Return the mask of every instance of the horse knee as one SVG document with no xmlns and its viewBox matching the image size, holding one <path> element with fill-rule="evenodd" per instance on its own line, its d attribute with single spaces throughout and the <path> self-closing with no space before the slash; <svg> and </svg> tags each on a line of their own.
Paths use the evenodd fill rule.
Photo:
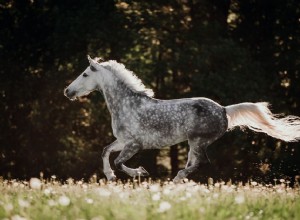
<svg viewBox="0 0 300 220">
<path fill-rule="evenodd" d="M 106 157 L 106 156 L 108 152 L 106 148 L 104 148 L 101 155 L 102 158 Z"/>
</svg>

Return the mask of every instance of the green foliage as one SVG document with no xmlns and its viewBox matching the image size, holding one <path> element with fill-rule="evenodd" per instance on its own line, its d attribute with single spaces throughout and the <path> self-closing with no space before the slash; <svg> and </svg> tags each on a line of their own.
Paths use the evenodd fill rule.
<svg viewBox="0 0 300 220">
<path fill-rule="evenodd" d="M 135 0 L 131 1 L 96 0 L 88 1 L 9 1 L 0 4 L 0 56 L 1 60 L 0 79 L 0 176 L 24 178 L 44 172 L 47 177 L 54 173 L 60 177 L 87 178 L 95 172 L 101 174 L 101 151 L 105 146 L 114 140 L 110 126 L 110 117 L 101 94 L 93 94 L 76 102 L 69 102 L 63 95 L 63 90 L 88 64 L 86 55 L 97 56 L 122 62 L 142 79 L 146 85 L 154 89 L 157 98 L 176 98 L 198 96 L 211 98 L 224 105 L 247 101 L 267 101 L 272 103 L 275 111 L 300 115 L 299 78 L 299 31 L 298 24 L 300 6 L 297 0 L 264 2 L 258 1 L 173 1 L 169 0 L 152 2 Z M 236 132 L 228 134 L 209 148 L 209 155 L 213 163 L 209 169 L 203 168 L 196 179 L 211 175 L 217 178 L 236 178 L 246 179 L 255 176 L 267 181 L 271 180 L 274 176 L 293 176 L 299 173 L 299 144 L 285 144 L 258 134 Z M 131 163 L 134 167 L 143 164 L 153 176 L 161 173 L 157 168 L 158 150 L 138 155 Z M 179 147 L 170 152 L 174 174 L 183 162 L 175 159 L 185 157 L 187 151 Z M 164 154 L 164 160 L 168 160 L 168 154 Z M 162 170 L 170 169 L 170 167 L 162 167 Z"/>
</svg>

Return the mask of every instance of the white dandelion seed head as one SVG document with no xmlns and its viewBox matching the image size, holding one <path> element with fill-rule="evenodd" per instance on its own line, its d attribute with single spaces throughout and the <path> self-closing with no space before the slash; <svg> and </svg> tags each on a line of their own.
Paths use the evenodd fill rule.
<svg viewBox="0 0 300 220">
<path fill-rule="evenodd" d="M 171 190 L 167 188 L 166 187 L 163 191 L 164 196 L 165 195 L 169 195 L 171 192 Z"/>
<path fill-rule="evenodd" d="M 236 196 L 235 199 L 235 203 L 240 204 L 244 203 L 245 202 L 245 198 L 244 195 L 240 194 Z"/>
<path fill-rule="evenodd" d="M 4 205 L 4 209 L 8 212 L 11 212 L 14 208 L 13 204 L 9 203 Z"/>
<path fill-rule="evenodd" d="M 220 196 L 219 195 L 218 193 L 214 193 L 213 196 L 214 199 L 216 199 Z"/>
<path fill-rule="evenodd" d="M 161 213 L 166 211 L 170 209 L 172 208 L 170 207 L 172 207 L 170 203 L 166 201 L 162 201 L 159 206 L 158 211 L 159 212 Z"/>
<path fill-rule="evenodd" d="M 19 215 L 13 215 L 11 218 L 11 220 L 28 220 L 26 218 Z"/>
<path fill-rule="evenodd" d="M 153 201 L 157 201 L 160 200 L 160 193 L 156 193 L 152 195 L 152 199 Z"/>
<path fill-rule="evenodd" d="M 89 198 L 86 198 L 85 201 L 89 204 L 93 204 L 94 200 L 93 202 L 93 199 Z"/>
<path fill-rule="evenodd" d="M 67 196 L 63 195 L 59 197 L 58 202 L 61 206 L 68 206 L 70 204 L 70 200 Z"/>
<path fill-rule="evenodd" d="M 49 196 L 52 192 L 52 188 L 47 188 L 42 192 L 47 196 Z"/>
<path fill-rule="evenodd" d="M 22 199 L 18 199 L 18 203 L 20 207 L 26 208 L 30 206 L 30 203 L 26 200 Z"/>
<path fill-rule="evenodd" d="M 259 184 L 255 181 L 251 181 L 250 185 L 251 184 L 253 186 L 257 186 Z"/>
<path fill-rule="evenodd" d="M 51 207 L 58 205 L 57 204 L 54 200 L 50 199 L 49 201 L 48 199 L 48 205 Z"/>
<path fill-rule="evenodd" d="M 129 193 L 127 192 L 121 192 L 118 194 L 120 199 L 125 199 L 129 198 Z"/>
<path fill-rule="evenodd" d="M 200 207 L 199 210 L 199 212 L 203 214 L 204 212 L 205 214 L 205 210 L 206 211 L 204 207 Z"/>
<path fill-rule="evenodd" d="M 31 178 L 29 182 L 29 185 L 31 189 L 37 189 L 37 190 L 41 189 L 42 185 L 42 181 L 41 183 L 40 179 L 36 178 Z"/>
<path fill-rule="evenodd" d="M 160 190 L 160 186 L 157 184 L 153 184 L 155 185 L 151 185 L 149 188 L 150 191 L 153 192 L 158 192 Z"/>
<path fill-rule="evenodd" d="M 186 198 L 188 198 L 192 197 L 192 194 L 189 192 L 186 192 L 186 196 L 185 194 Z"/>
<path fill-rule="evenodd" d="M 98 188 L 97 191 L 98 195 L 105 197 L 109 197 L 111 194 L 112 193 L 108 190 L 103 188 Z"/>
<path fill-rule="evenodd" d="M 91 218 L 91 220 L 105 220 L 105 218 L 101 216 L 98 216 Z"/>
<path fill-rule="evenodd" d="M 178 199 L 181 201 L 185 201 L 187 198 L 184 196 L 183 196 Z"/>
<path fill-rule="evenodd" d="M 56 176 L 55 175 L 51 175 L 51 179 L 55 180 L 56 178 Z"/>
<path fill-rule="evenodd" d="M 285 190 L 281 188 L 278 188 L 276 191 L 276 192 L 281 194 L 285 192 Z"/>
<path fill-rule="evenodd" d="M 220 186 L 220 183 L 216 183 L 213 185 L 217 188 L 221 187 Z"/>
</svg>

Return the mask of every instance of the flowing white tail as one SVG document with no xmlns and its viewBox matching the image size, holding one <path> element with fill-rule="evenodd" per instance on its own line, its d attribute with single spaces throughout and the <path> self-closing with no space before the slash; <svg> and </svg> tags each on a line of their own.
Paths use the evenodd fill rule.
<svg viewBox="0 0 300 220">
<path fill-rule="evenodd" d="M 225 107 L 228 119 L 228 129 L 234 128 L 235 126 L 246 127 L 257 132 L 263 132 L 275 138 L 283 140 L 287 142 L 294 142 L 300 140 L 300 117 L 294 116 L 279 117 L 278 115 L 273 114 L 268 107 L 268 103 L 263 102 L 259 103 L 242 103 Z"/>
</svg>

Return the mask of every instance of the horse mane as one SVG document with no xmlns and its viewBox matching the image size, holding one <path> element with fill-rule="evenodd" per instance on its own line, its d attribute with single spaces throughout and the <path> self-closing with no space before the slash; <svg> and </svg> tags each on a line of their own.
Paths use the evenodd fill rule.
<svg viewBox="0 0 300 220">
<path fill-rule="evenodd" d="M 139 93 L 145 95 L 149 97 L 153 97 L 154 93 L 152 89 L 146 88 L 144 84 L 142 82 L 133 72 L 129 70 L 122 64 L 114 60 L 110 60 L 108 61 L 99 63 L 99 65 L 100 65 L 110 71 L 131 90 L 134 92 Z"/>
</svg>

